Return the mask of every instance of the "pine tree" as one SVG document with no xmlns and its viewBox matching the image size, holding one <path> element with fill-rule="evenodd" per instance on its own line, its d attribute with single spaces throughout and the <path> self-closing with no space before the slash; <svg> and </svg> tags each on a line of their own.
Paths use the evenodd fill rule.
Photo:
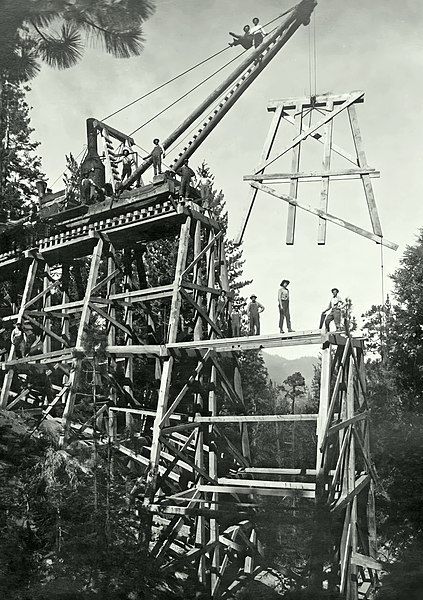
<svg viewBox="0 0 423 600">
<path fill-rule="evenodd" d="M 29 213 L 31 203 L 37 198 L 36 182 L 42 177 L 40 158 L 35 153 L 39 143 L 32 139 L 33 130 L 30 125 L 30 108 L 25 99 L 25 93 L 29 91 L 28 86 L 23 87 L 9 82 L 5 87 L 2 108 L 0 134 L 3 144 L 0 148 L 0 164 L 2 168 L 0 175 L 0 220 L 4 221 L 8 218 L 17 219 Z"/>
</svg>

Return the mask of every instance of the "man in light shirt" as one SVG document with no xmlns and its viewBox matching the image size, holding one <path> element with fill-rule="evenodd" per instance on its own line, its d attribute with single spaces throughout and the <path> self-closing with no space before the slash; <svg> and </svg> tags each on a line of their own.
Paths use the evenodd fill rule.
<svg viewBox="0 0 423 600">
<path fill-rule="evenodd" d="M 264 306 L 257 302 L 257 296 L 253 294 L 250 298 L 250 301 L 247 306 L 247 312 L 249 320 L 249 335 L 260 335 L 260 313 L 264 311 Z"/>
<path fill-rule="evenodd" d="M 288 291 L 289 280 L 284 279 L 281 283 L 278 293 L 279 320 L 279 325 L 280 333 L 284 333 L 283 327 L 285 318 L 287 323 L 288 332 L 292 332 L 291 323 L 289 304 L 289 289 Z"/>
<path fill-rule="evenodd" d="M 335 322 L 335 326 L 337 331 L 341 329 L 342 307 L 343 309 L 344 304 L 343 300 L 339 296 L 339 288 L 332 288 L 332 297 L 330 300 L 328 308 L 321 314 L 320 325 L 321 330 L 325 324 L 326 333 L 330 331 L 330 324 L 333 320 Z"/>
<path fill-rule="evenodd" d="M 259 18 L 255 17 L 253 20 L 253 26 L 250 30 L 250 35 L 252 35 L 255 48 L 256 48 L 261 45 L 266 34 L 266 33 L 259 23 Z"/>
</svg>

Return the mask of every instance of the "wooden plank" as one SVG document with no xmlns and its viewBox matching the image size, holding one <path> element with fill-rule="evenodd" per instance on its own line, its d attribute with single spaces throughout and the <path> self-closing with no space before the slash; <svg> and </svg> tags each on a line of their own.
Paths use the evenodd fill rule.
<svg viewBox="0 0 423 600">
<path fill-rule="evenodd" d="M 200 361 L 186 383 L 181 390 L 178 395 L 173 402 L 164 415 L 160 423 L 161 427 L 165 426 L 167 421 L 174 412 L 186 394 L 189 390 L 190 386 L 193 382 L 199 375 L 204 367 L 209 358 L 211 354 L 211 351 L 208 351 L 205 355 Z"/>
<path fill-rule="evenodd" d="M 293 245 L 295 237 L 296 207 L 294 204 L 290 204 L 288 210 L 286 241 L 286 245 Z M 292 155 L 291 168 L 292 172 L 296 172 L 300 170 L 301 148 L 301 142 L 292 147 Z M 300 103 L 296 108 L 296 115 L 298 115 L 297 129 L 299 130 L 299 134 L 301 136 L 303 119 L 303 107 Z M 290 189 L 289 193 L 290 197 L 297 198 L 299 181 L 298 179 L 291 179 L 290 184 Z"/>
<path fill-rule="evenodd" d="M 206 416 L 208 417 L 198 416 L 193 420 L 197 423 L 223 424 L 226 423 L 249 423 L 272 422 L 282 422 L 305 421 L 317 421 L 317 414 L 277 414 L 275 415 L 244 415 Z"/>
<path fill-rule="evenodd" d="M 122 357 L 134 355 L 145 355 L 166 357 L 168 354 L 166 350 L 166 346 L 158 345 L 135 345 L 127 346 L 106 346 L 106 353 L 114 355 L 118 355 Z"/>
<path fill-rule="evenodd" d="M 352 491 L 347 494 L 341 496 L 334 506 L 332 507 L 331 511 L 338 511 L 344 508 L 348 504 L 369 484 L 371 480 L 371 475 L 363 475 L 358 478 Z"/>
<path fill-rule="evenodd" d="M 218 477 L 218 485 L 228 485 L 245 487 L 247 486 L 253 488 L 268 488 L 300 490 L 315 490 L 315 483 L 299 482 L 273 481 L 269 481 L 249 479 L 238 479 L 223 477 Z"/>
<path fill-rule="evenodd" d="M 301 490 L 295 489 L 274 487 L 274 488 L 242 486 L 226 485 L 220 485 L 216 486 L 210 485 L 204 485 L 196 487 L 201 492 L 209 492 L 223 494 L 256 494 L 262 496 L 269 496 L 288 497 L 297 496 L 305 498 L 314 498 L 315 494 L 314 490 Z"/>
<path fill-rule="evenodd" d="M 370 557 L 354 551 L 352 551 L 351 556 L 351 562 L 356 565 L 364 568 L 371 569 L 379 571 L 383 569 L 382 564 L 378 561 Z"/>
<path fill-rule="evenodd" d="M 316 95 L 311 102 L 310 96 L 295 97 L 291 97 L 279 99 L 272 99 L 268 101 L 267 109 L 270 113 L 276 110 L 281 106 L 283 106 L 285 110 L 294 110 L 298 104 L 302 104 L 306 108 L 310 108 L 314 107 L 319 108 L 325 108 L 329 100 L 336 106 L 342 104 L 350 98 L 352 92 L 348 93 L 340 94 L 328 94 Z M 364 103 L 364 91 L 360 91 L 360 96 L 354 103 Z"/>
<path fill-rule="evenodd" d="M 323 152 L 323 160 L 322 167 L 324 171 L 329 172 L 331 163 L 332 136 L 333 134 L 333 120 L 330 120 L 325 127 L 325 138 Z M 322 180 L 322 184 L 320 200 L 320 207 L 323 212 L 328 213 L 328 202 L 329 192 L 330 176 L 325 176 Z M 319 218 L 318 229 L 318 244 L 323 246 L 326 242 L 326 227 L 327 223 L 326 220 Z M 329 99 L 326 109 L 333 112 L 333 102 Z"/>
<path fill-rule="evenodd" d="M 218 352 L 229 352 L 245 350 L 298 345 L 318 344 L 321 343 L 322 339 L 320 330 L 307 330 L 309 331 L 294 332 L 283 334 L 278 333 L 258 336 L 248 336 L 236 338 L 227 338 L 207 340 L 201 340 L 197 342 L 189 342 L 171 343 L 167 344 L 167 348 L 171 354 L 173 350 L 185 350 L 194 349 L 198 350 L 205 349 L 212 349 Z"/>
<path fill-rule="evenodd" d="M 222 230 L 212 237 L 212 238 L 204 248 L 204 249 L 199 252 L 191 263 L 185 269 L 180 276 L 181 280 L 186 274 L 190 272 L 207 253 L 214 245 L 218 239 L 222 237 L 224 232 Z"/>
<path fill-rule="evenodd" d="M 336 433 L 345 428 L 349 427 L 350 425 L 365 419 L 371 414 L 367 411 L 361 413 L 337 423 L 329 428 L 327 435 L 330 436 Z"/>
<path fill-rule="evenodd" d="M 107 299 L 98 298 L 95 302 L 101 302 L 108 303 L 108 301 L 124 301 L 129 299 L 133 302 L 144 302 L 166 298 L 171 296 L 173 291 L 173 285 L 166 285 L 153 288 L 116 293 L 109 294 Z M 83 300 L 79 300 L 77 301 L 69 302 L 51 306 L 44 310 L 46 312 L 66 310 L 77 312 L 82 310 Z"/>
<path fill-rule="evenodd" d="M 365 92 L 351 92 L 347 100 L 333 110 L 330 114 L 325 116 L 311 126 L 307 128 L 299 134 L 286 146 L 282 150 L 278 152 L 277 156 L 262 162 L 254 172 L 254 174 L 258 174 L 263 169 L 270 165 L 304 140 L 319 129 L 329 121 L 345 110 L 359 98 L 363 96 Z"/>
<path fill-rule="evenodd" d="M 168 336 L 168 342 L 172 343 L 176 342 L 179 326 L 179 320 L 181 304 L 180 286 L 184 268 L 185 268 L 186 264 L 188 248 L 190 236 L 191 218 L 188 218 L 185 223 L 182 224 L 180 232 L 178 251 L 175 272 L 175 280 L 173 285 L 172 300 L 169 319 Z"/>
<path fill-rule="evenodd" d="M 221 331 L 214 321 L 210 318 L 206 311 L 198 304 L 186 290 L 182 288 L 180 292 L 183 298 L 188 301 L 197 312 L 209 325 L 216 334 L 220 337 L 223 335 Z"/>
<path fill-rule="evenodd" d="M 367 202 L 371 222 L 374 233 L 379 236 L 383 235 L 371 182 L 369 175 L 363 174 L 361 177 L 363 182 L 363 186 Z M 349 118 L 355 146 L 358 158 L 358 165 L 363 168 L 367 166 L 367 161 L 364 149 L 355 106 L 348 106 L 348 112 Z"/>
<path fill-rule="evenodd" d="M 275 190 L 257 182 L 251 182 L 250 185 L 279 199 L 283 200 L 289 204 L 294 204 L 298 207 L 310 213 L 323 218 L 335 224 L 351 231 L 366 238 L 370 239 L 375 242 L 393 250 L 398 250 L 398 244 L 391 242 L 376 234 L 367 231 L 357 226 L 331 214 L 315 208 L 310 205 L 302 203 L 287 195 L 277 193 Z"/>
<path fill-rule="evenodd" d="M 182 287 L 185 288 L 210 294 L 212 294 L 218 296 L 222 294 L 222 292 L 220 289 L 212 288 L 183 280 L 181 284 Z"/>
<path fill-rule="evenodd" d="M 316 180 L 327 178 L 361 178 L 361 175 L 369 175 L 372 177 L 380 177 L 380 172 L 373 168 L 337 169 L 330 169 L 329 165 L 324 165 L 322 170 L 298 172 L 270 173 L 243 175 L 243 181 L 255 181 L 264 182 L 276 180 L 279 181 L 289 181 L 293 179 Z M 333 122 L 329 122 L 327 126 L 331 124 Z M 331 139 L 326 137 L 323 139 Z"/>
<path fill-rule="evenodd" d="M 173 358 L 171 357 L 164 363 L 163 367 L 157 406 L 157 413 L 154 422 L 153 428 L 152 445 L 150 455 L 149 469 L 146 481 L 144 505 L 147 505 L 153 501 L 156 489 L 158 471 L 160 456 L 160 438 L 161 424 L 167 404 L 171 379 L 173 363 Z"/>
<path fill-rule="evenodd" d="M 283 106 L 279 106 L 275 111 L 263 148 L 261 158 L 261 162 L 265 161 L 269 158 L 280 124 L 283 113 Z M 250 189 L 250 192 L 246 210 L 241 219 L 242 226 L 235 240 L 235 244 L 238 245 L 241 243 L 257 196 L 258 190 L 254 189 Z"/>
<path fill-rule="evenodd" d="M 25 316 L 25 318 L 49 336 L 49 337 L 54 339 L 64 346 L 65 348 L 69 348 L 69 343 L 62 337 L 57 334 L 48 327 L 32 318 L 33 311 L 29 311 Z"/>
<path fill-rule="evenodd" d="M 90 302 L 92 287 L 94 287 L 98 274 L 104 243 L 101 237 L 99 238 L 93 252 L 86 287 L 85 295 L 83 301 L 81 314 L 76 343 L 76 350 L 83 352 L 82 342 L 84 333 L 84 328 L 88 323 L 90 312 Z"/>
</svg>

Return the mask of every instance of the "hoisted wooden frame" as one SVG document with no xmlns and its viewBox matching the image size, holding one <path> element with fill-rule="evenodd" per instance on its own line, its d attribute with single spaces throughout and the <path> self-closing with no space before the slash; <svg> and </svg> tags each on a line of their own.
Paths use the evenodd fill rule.
<svg viewBox="0 0 423 600">
<path fill-rule="evenodd" d="M 250 183 L 251 188 L 247 206 L 236 242 L 241 243 L 259 190 L 288 202 L 288 214 L 286 242 L 289 246 L 294 243 L 297 207 L 319 216 L 317 241 L 320 246 L 326 244 L 326 225 L 328 221 L 394 250 L 398 248 L 397 244 L 384 239 L 374 195 L 371 178 L 381 175 L 376 169 L 369 167 L 364 149 L 357 116 L 356 105 L 364 101 L 364 92 L 358 91 L 339 95 L 328 94 L 311 98 L 304 97 L 271 101 L 268 105 L 268 110 L 274 114 L 264 146 L 261 161 L 252 174 L 244 176 L 244 180 Z M 368 210 L 372 231 L 368 231 L 337 216 L 329 212 L 329 194 L 331 181 L 361 179 Z M 301 170 L 301 160 L 303 146 L 308 140 L 319 141 L 323 146 L 322 166 L 320 170 Z M 338 118 L 346 113 L 356 154 L 351 154 L 334 143 L 334 131 Z M 308 181 L 321 181 L 320 204 L 318 208 L 303 203 L 299 198 L 299 184 Z M 283 119 L 296 127 L 298 133 L 291 141 L 280 148 L 276 146 L 280 126 Z M 289 153 L 292 155 L 290 172 L 268 172 L 269 167 L 280 158 Z M 290 182 L 290 194 L 283 194 L 267 186 L 269 182 L 279 183 Z M 335 154 L 347 161 L 345 168 L 331 168 L 331 158 Z M 309 118 L 309 126 L 305 125 L 305 118 Z M 311 117 L 316 115 L 317 119 L 313 122 Z"/>
</svg>

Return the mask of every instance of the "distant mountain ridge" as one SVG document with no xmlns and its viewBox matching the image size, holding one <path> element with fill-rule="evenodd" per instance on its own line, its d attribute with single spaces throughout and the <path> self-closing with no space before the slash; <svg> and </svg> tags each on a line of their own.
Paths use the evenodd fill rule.
<svg viewBox="0 0 423 600">
<path fill-rule="evenodd" d="M 271 380 L 276 384 L 282 384 L 285 379 L 291 374 L 295 372 L 300 372 L 306 380 L 306 385 L 310 388 L 314 373 L 314 368 L 318 363 L 318 357 L 306 356 L 295 359 L 287 359 L 281 356 L 265 353 L 267 352 L 262 352 L 263 357 Z"/>
</svg>

